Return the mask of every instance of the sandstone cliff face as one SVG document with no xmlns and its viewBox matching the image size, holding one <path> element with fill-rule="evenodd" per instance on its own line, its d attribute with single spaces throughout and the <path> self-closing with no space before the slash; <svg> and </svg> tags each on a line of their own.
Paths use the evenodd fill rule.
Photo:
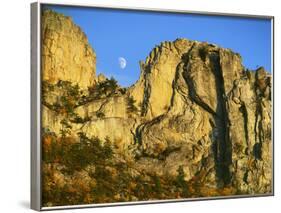
<svg viewBox="0 0 281 213">
<path fill-rule="evenodd" d="M 164 113 L 170 105 L 173 93 L 173 89 L 172 85 L 175 78 L 176 68 L 182 59 L 182 55 L 189 49 L 194 42 L 192 42 L 185 40 L 177 40 L 174 42 L 164 42 L 160 45 L 156 47 L 152 50 L 150 54 L 147 58 L 145 62 L 140 61 L 141 75 L 139 81 L 132 87 L 130 92 L 133 97 L 137 100 L 137 104 L 141 106 L 142 116 L 147 116 L 145 117 L 152 118 L 158 116 Z M 166 94 L 164 95 L 158 95 L 160 94 Z"/>
<path fill-rule="evenodd" d="M 185 39 L 178 39 L 172 42 L 164 42 L 154 48 L 144 62 L 140 62 L 141 75 L 137 83 L 128 88 L 114 87 L 114 91 L 107 95 L 93 96 L 93 92 L 86 90 L 84 86 L 89 86 L 93 81 L 97 85 L 105 85 L 109 82 L 104 76 L 94 77 L 94 53 L 89 46 L 84 46 L 86 39 L 80 31 L 71 31 L 72 38 L 65 38 L 65 27 L 58 27 L 57 24 L 73 26 L 69 19 L 46 11 L 44 24 L 45 34 L 43 48 L 46 55 L 43 63 L 45 67 L 43 77 L 53 83 L 52 79 L 70 81 L 73 85 L 77 84 L 81 86 L 79 100 L 70 100 L 73 111 L 67 113 L 57 106 L 59 97 L 65 94 L 61 85 L 50 86 L 43 103 L 43 127 L 59 135 L 66 125 L 64 121 L 66 118 L 71 125 L 70 135 L 75 136 L 77 132 L 83 132 L 89 137 L 96 136 L 102 139 L 109 138 L 113 144 L 117 153 L 123 155 L 126 162 L 130 164 L 132 176 L 139 174 L 176 177 L 181 167 L 186 183 L 199 184 L 203 187 L 218 189 L 229 187 L 234 188 L 226 195 L 241 194 L 247 194 L 270 193 L 272 189 L 272 154 L 271 121 L 272 117 L 271 106 L 271 76 L 262 68 L 252 71 L 245 69 L 242 64 L 240 55 L 231 51 L 212 44 L 198 42 Z M 60 38 L 66 39 L 61 47 L 65 60 L 59 61 L 64 69 L 57 67 L 56 55 L 48 56 L 50 61 L 45 60 L 50 53 L 50 35 L 55 34 Z M 79 64 L 69 59 L 76 54 L 82 54 Z M 89 53 L 85 54 L 88 47 Z"/>
<path fill-rule="evenodd" d="M 158 94 L 157 107 L 167 105 L 166 109 L 158 108 L 159 116 L 148 115 L 148 121 L 140 124 L 136 130 L 136 140 L 141 144 L 140 148 L 145 155 L 155 159 L 150 162 L 146 157 L 143 163 L 144 170 L 147 164 L 153 164 L 151 171 L 159 169 L 161 174 L 165 171 L 175 174 L 179 165 L 184 165 L 187 172 L 186 179 L 190 179 L 200 172 L 208 174 L 204 177 L 208 185 L 215 185 L 222 186 L 232 184 L 240 191 L 246 193 L 263 193 L 271 191 L 271 155 L 271 92 L 270 76 L 261 68 L 254 72 L 246 71 L 242 65 L 240 56 L 227 49 L 220 48 L 213 45 L 183 40 L 177 40 L 169 44 L 172 46 L 180 42 L 183 52 L 179 53 L 179 58 L 170 70 L 170 76 L 164 75 L 160 77 L 165 86 L 172 90 L 172 94 L 162 89 L 157 91 L 157 85 L 149 86 L 149 92 L 145 94 L 143 102 L 147 103 L 148 111 L 152 109 L 154 99 L 150 99 L 155 86 Z M 168 58 L 174 55 L 173 51 L 159 51 L 158 59 L 153 55 L 147 60 L 154 64 L 165 64 L 166 60 L 161 61 L 161 57 Z M 156 75 L 159 70 L 148 69 L 148 82 L 151 75 Z M 160 98 L 166 94 L 170 97 L 165 100 Z M 139 89 L 133 88 L 132 94 Z M 262 86 L 264 93 L 259 90 Z M 263 160 L 260 153 L 264 153 Z M 143 85 L 144 91 L 147 87 Z M 161 70 L 165 74 L 165 69 Z"/>
<path fill-rule="evenodd" d="M 55 83 L 59 80 L 69 81 L 78 83 L 80 87 L 86 88 L 92 84 L 95 76 L 95 70 L 96 58 L 95 53 L 89 44 L 85 34 L 81 31 L 79 27 L 74 24 L 70 18 L 48 10 L 43 12 L 42 19 L 42 42 L 43 40 L 42 49 L 42 66 L 43 80 L 47 80 L 51 83 Z"/>
</svg>

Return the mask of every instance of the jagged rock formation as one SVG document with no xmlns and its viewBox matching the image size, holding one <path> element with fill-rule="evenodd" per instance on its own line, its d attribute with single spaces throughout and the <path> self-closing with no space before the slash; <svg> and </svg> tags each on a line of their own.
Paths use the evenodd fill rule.
<svg viewBox="0 0 281 213">
<path fill-rule="evenodd" d="M 114 91 L 96 94 L 96 90 L 103 92 L 106 85 L 112 85 L 112 81 L 101 75 L 94 77 L 94 63 L 89 63 L 95 59 L 92 49 L 87 58 L 80 57 L 84 69 L 75 69 L 70 68 L 73 64 L 69 60 L 61 61 L 61 66 L 65 67 L 63 72 L 53 61 L 57 56 L 51 57 L 50 61 L 45 60 L 43 68 L 47 80 L 53 79 L 70 81 L 72 85 L 79 84 L 82 88 L 76 99 L 70 101 L 73 111 L 66 113 L 58 102 L 58 97 L 65 95 L 64 87 L 52 84 L 45 93 L 42 113 L 43 117 L 42 126 L 59 135 L 65 127 L 65 119 L 71 126 L 69 134 L 75 138 L 78 132 L 82 132 L 88 137 L 95 136 L 103 140 L 107 138 L 113 143 L 115 152 L 121 154 L 130 166 L 131 176 L 144 175 L 163 177 L 176 177 L 179 173 L 179 168 L 183 170 L 184 181 L 191 184 L 200 184 L 201 188 L 216 189 L 233 188 L 227 195 L 244 194 L 271 193 L 272 187 L 272 156 L 271 125 L 271 75 L 261 68 L 251 72 L 243 67 L 240 55 L 231 51 L 211 44 L 183 39 L 178 39 L 172 42 L 164 42 L 154 48 L 144 62 L 140 62 L 141 75 L 138 81 L 129 88 L 122 88 L 113 83 Z M 48 11 L 43 16 L 44 20 L 43 29 L 57 29 L 57 20 L 59 20 L 61 31 L 54 30 L 58 37 L 62 37 L 73 25 L 69 19 Z M 66 41 L 72 46 L 61 46 L 63 53 L 68 52 L 77 45 L 80 49 L 76 49 L 73 54 L 85 54 L 85 49 L 80 47 L 81 39 L 86 40 L 80 31 L 72 32 L 72 38 Z M 51 31 L 46 30 L 43 46 L 43 54 L 49 51 L 49 36 Z M 89 82 L 95 82 L 93 91 L 82 89 L 92 84 Z M 54 66 L 51 73 L 50 66 Z"/>
<path fill-rule="evenodd" d="M 87 38 L 80 28 L 74 24 L 70 18 L 48 10 L 43 12 L 42 21 L 42 39 L 43 43 L 42 48 L 42 58 L 43 80 L 46 80 L 52 83 L 56 83 L 59 80 L 64 80 L 78 83 L 80 87 L 86 88 L 92 85 L 95 75 L 96 55 L 92 48 L 89 44 Z"/>
</svg>

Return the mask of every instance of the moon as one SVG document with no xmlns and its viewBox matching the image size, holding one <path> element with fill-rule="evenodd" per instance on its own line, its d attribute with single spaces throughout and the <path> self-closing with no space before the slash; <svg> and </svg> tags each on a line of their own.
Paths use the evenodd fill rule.
<svg viewBox="0 0 281 213">
<path fill-rule="evenodd" d="M 121 69 L 125 69 L 126 67 L 127 62 L 125 58 L 121 57 L 118 58 L 119 66 Z"/>
</svg>

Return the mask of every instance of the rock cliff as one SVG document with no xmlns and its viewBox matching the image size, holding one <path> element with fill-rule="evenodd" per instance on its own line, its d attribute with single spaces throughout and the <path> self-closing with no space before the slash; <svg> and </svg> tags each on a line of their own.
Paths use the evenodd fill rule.
<svg viewBox="0 0 281 213">
<path fill-rule="evenodd" d="M 140 177 L 145 179 L 146 183 L 156 177 L 160 179 L 163 191 L 160 198 L 172 198 L 226 195 L 272 193 L 272 145 L 271 130 L 272 126 L 271 97 L 271 75 L 262 68 L 251 71 L 243 67 L 241 56 L 231 50 L 212 44 L 184 39 L 178 39 L 161 43 L 152 50 L 145 61 L 140 61 L 140 79 L 129 88 L 121 88 L 115 80 L 101 76 L 95 77 L 95 55 L 83 33 L 68 18 L 46 10 L 43 14 L 43 79 L 46 80 L 43 92 L 42 126 L 46 131 L 62 137 L 80 138 L 81 134 L 88 138 L 97 137 L 102 140 L 110 141 L 117 162 L 123 161 L 130 169 L 128 173 L 129 177 Z M 120 198 L 122 193 L 118 192 L 113 197 L 111 201 L 155 199 L 160 197 L 143 197 L 136 193 L 133 197 Z M 164 188 L 169 185 L 169 178 L 179 178 L 180 182 L 179 186 L 183 188 L 180 195 L 176 189 L 169 188 L 166 196 Z M 68 182 L 63 175 L 65 184 Z"/>
<path fill-rule="evenodd" d="M 75 25 L 70 18 L 48 10 L 43 12 L 42 19 L 42 28 L 41 32 L 43 44 L 42 45 L 42 70 L 44 70 L 42 77 L 51 83 L 55 83 L 59 80 L 64 80 L 78 83 L 80 87 L 86 88 L 91 85 L 92 85 L 95 74 L 96 56 L 85 35 L 78 26 Z"/>
</svg>

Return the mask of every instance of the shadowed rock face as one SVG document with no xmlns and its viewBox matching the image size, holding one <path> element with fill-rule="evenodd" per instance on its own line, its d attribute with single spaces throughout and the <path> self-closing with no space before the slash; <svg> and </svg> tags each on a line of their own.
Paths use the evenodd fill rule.
<svg viewBox="0 0 281 213">
<path fill-rule="evenodd" d="M 179 167 L 183 168 L 185 181 L 193 181 L 199 179 L 201 185 L 215 188 L 234 187 L 237 194 L 270 193 L 272 188 L 271 94 L 271 75 L 262 68 L 252 71 L 247 70 L 243 67 L 240 55 L 231 51 L 211 44 L 183 39 L 178 39 L 172 42 L 164 42 L 154 48 L 144 62 L 140 62 L 141 75 L 138 81 L 130 87 L 123 90 L 119 85 L 114 94 L 75 105 L 74 112 L 82 118 L 89 118 L 83 123 L 72 123 L 71 134 L 74 138 L 77 131 L 83 131 L 88 137 L 96 136 L 102 139 L 109 137 L 117 151 L 125 156 L 126 161 L 129 162 L 135 173 L 162 176 L 177 176 Z M 43 79 L 53 83 L 63 79 L 81 86 L 84 96 L 89 96 L 88 91 L 82 89 L 95 83 L 106 81 L 105 77 L 95 78 L 95 55 L 82 32 L 69 19 L 48 11 L 43 14 Z M 56 89 L 45 97 L 46 102 L 43 106 L 43 126 L 58 134 L 63 127 L 61 120 L 66 119 L 66 115 L 56 111 L 52 108 L 59 93 Z M 128 98 L 133 98 L 136 110 L 132 111 L 128 110 Z M 60 59 L 57 55 L 58 47 L 64 56 Z M 71 60 L 75 55 L 79 56 L 77 61 Z"/>
</svg>

